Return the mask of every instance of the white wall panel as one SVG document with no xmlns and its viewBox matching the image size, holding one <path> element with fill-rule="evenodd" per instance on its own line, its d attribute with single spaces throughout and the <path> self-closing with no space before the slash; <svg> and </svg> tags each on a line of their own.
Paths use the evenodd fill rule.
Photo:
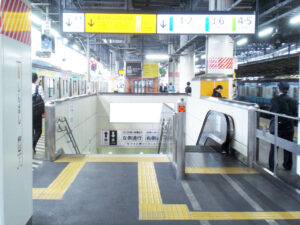
<svg viewBox="0 0 300 225">
<path fill-rule="evenodd" d="M 31 80 L 31 67 L 30 46 L 24 44 L 9 38 L 0 35 L 0 48 L 1 52 L 0 71 L 0 135 L 0 225 L 22 225 L 26 224 L 32 215 L 32 115 Z M 20 108 L 20 113 L 18 113 L 18 103 L 21 103 Z M 20 79 L 18 79 L 18 67 L 19 71 Z M 21 138 L 18 142 L 19 135 Z M 18 94 L 18 89 L 21 92 Z"/>
</svg>

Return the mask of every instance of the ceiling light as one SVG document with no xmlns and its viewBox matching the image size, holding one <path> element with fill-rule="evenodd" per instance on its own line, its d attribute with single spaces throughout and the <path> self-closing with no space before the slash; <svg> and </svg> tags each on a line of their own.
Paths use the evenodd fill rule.
<svg viewBox="0 0 300 225">
<path fill-rule="evenodd" d="M 243 38 L 237 41 L 237 45 L 240 46 L 245 44 L 249 41 L 248 40 L 247 38 Z"/>
<path fill-rule="evenodd" d="M 75 44 L 74 45 L 73 43 L 72 48 L 77 51 L 79 50 L 79 47 Z"/>
<path fill-rule="evenodd" d="M 30 15 L 31 22 L 37 25 L 42 25 L 43 24 L 43 20 L 38 17 L 37 15 L 33 14 Z"/>
<path fill-rule="evenodd" d="M 196 62 L 200 59 L 198 57 L 195 57 L 194 61 Z"/>
<path fill-rule="evenodd" d="M 202 59 L 206 59 L 206 55 L 202 55 L 201 58 Z"/>
<path fill-rule="evenodd" d="M 268 36 L 269 35 L 273 32 L 274 28 L 273 27 L 270 27 L 266 28 L 259 32 L 258 35 L 260 37 Z"/>
<path fill-rule="evenodd" d="M 169 56 L 168 55 L 160 54 L 148 54 L 150 55 L 146 55 L 146 59 L 157 60 L 168 60 L 169 58 Z"/>
<path fill-rule="evenodd" d="M 300 22 L 300 15 L 299 15 L 292 17 L 290 20 L 290 24 L 294 24 L 292 25 L 296 24 L 299 24 Z"/>
</svg>

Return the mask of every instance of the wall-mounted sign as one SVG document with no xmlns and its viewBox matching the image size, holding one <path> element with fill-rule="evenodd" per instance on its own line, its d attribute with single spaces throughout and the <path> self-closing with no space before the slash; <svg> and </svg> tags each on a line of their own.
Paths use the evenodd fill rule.
<svg viewBox="0 0 300 225">
<path fill-rule="evenodd" d="M 103 13 L 85 13 L 85 32 L 92 33 L 141 33 L 141 34 L 145 33 L 156 34 L 156 14 L 125 14 Z"/>
<path fill-rule="evenodd" d="M 209 14 L 205 15 L 195 14 L 157 14 L 157 33 L 160 34 L 218 34 L 255 34 L 255 15 L 253 14 L 234 15 L 222 14 Z"/>
<path fill-rule="evenodd" d="M 141 66 L 141 62 L 126 62 L 126 76 L 127 78 L 134 77 L 141 77 L 142 73 L 141 68 L 142 70 Z"/>
<path fill-rule="evenodd" d="M 159 132 L 157 131 L 152 130 L 148 131 L 140 130 L 124 130 L 112 131 L 102 130 L 101 133 L 101 146 L 105 146 L 112 145 L 110 141 L 109 144 L 108 143 L 108 139 L 110 140 L 114 137 L 109 136 L 111 135 L 115 135 L 113 136 L 117 138 L 115 142 L 117 146 L 124 147 L 128 146 L 133 147 L 156 147 L 158 144 Z"/>
<path fill-rule="evenodd" d="M 84 27 L 84 13 L 63 13 L 63 24 L 62 26 L 63 32 L 81 32 L 79 33 L 85 32 Z"/>
<path fill-rule="evenodd" d="M 109 145 L 117 145 L 117 131 L 115 130 L 110 130 L 109 133 Z"/>
</svg>

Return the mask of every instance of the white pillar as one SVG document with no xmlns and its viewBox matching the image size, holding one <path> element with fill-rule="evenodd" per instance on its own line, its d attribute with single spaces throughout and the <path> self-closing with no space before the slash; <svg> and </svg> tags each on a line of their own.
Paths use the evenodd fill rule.
<svg viewBox="0 0 300 225">
<path fill-rule="evenodd" d="M 195 75 L 195 73 L 194 69 L 195 65 L 194 48 L 192 47 L 190 47 L 182 53 L 182 56 L 180 56 L 179 64 L 178 68 L 179 72 L 179 91 L 182 93 L 186 92 L 185 91 L 186 84 L 188 81 L 191 82 Z M 181 35 L 180 38 L 180 45 L 182 46 L 186 44 L 188 40 L 188 36 L 186 35 Z"/>
<path fill-rule="evenodd" d="M 22 225 L 30 223 L 33 211 L 32 200 L 32 106 L 32 100 L 31 85 L 32 81 L 31 68 L 31 48 L 29 39 L 24 40 L 25 43 L 0 33 L 0 128 L 0 225 Z M 18 1 L 2 0 L 0 3 L 0 14 L 4 17 L 2 26 L 0 30 L 5 29 L 7 19 L 9 10 L 4 8 L 7 2 L 11 2 L 13 9 Z M 22 20 L 16 20 L 15 23 L 24 23 L 23 27 L 27 27 L 26 22 L 30 30 L 30 12 L 22 13 Z M 26 4 L 27 0 L 22 2 Z"/>
<path fill-rule="evenodd" d="M 177 59 L 174 57 L 172 57 L 172 61 L 168 63 L 168 83 L 170 83 L 170 81 L 175 88 L 175 91 L 178 92 L 179 88 L 178 79 L 179 81 L 178 64 Z M 168 54 L 171 55 L 174 53 L 174 48 L 173 43 L 169 43 L 168 48 Z"/>
</svg>

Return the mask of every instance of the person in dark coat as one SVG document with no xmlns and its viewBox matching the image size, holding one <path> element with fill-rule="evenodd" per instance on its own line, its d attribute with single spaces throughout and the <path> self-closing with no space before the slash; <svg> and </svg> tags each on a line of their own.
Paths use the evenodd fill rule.
<svg viewBox="0 0 300 225">
<path fill-rule="evenodd" d="M 271 99 L 270 111 L 276 113 L 285 114 L 291 116 L 297 116 L 297 101 L 287 95 L 289 88 L 289 84 L 286 82 L 280 82 L 278 86 L 279 88 L 279 95 Z M 289 141 L 293 141 L 294 131 L 294 121 L 282 117 L 278 117 L 278 136 Z M 291 170 L 293 162 L 292 161 L 292 153 L 284 149 L 284 159 L 283 166 L 285 170 Z M 269 157 L 269 167 L 272 172 L 274 169 L 274 145 L 271 145 Z M 270 122 L 270 133 L 273 134 L 275 133 L 275 126 L 274 122 L 275 118 L 273 116 Z"/>
<path fill-rule="evenodd" d="M 185 93 L 189 95 L 191 95 L 192 89 L 190 86 L 190 82 L 187 82 L 187 85 L 185 89 Z"/>
<path fill-rule="evenodd" d="M 220 92 L 223 90 L 223 86 L 222 85 L 218 85 L 213 91 L 212 97 L 222 98 L 222 96 Z"/>
</svg>

